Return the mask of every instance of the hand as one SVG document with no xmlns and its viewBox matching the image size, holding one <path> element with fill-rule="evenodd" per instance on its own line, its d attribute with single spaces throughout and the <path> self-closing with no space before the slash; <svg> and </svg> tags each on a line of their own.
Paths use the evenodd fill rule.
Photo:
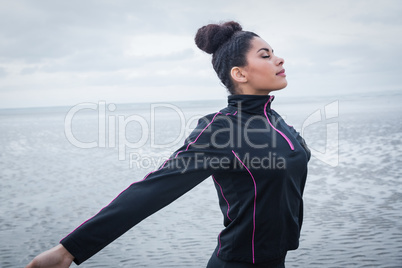
<svg viewBox="0 0 402 268">
<path fill-rule="evenodd" d="M 44 252 L 35 257 L 26 267 L 27 268 L 69 268 L 74 258 L 74 256 L 70 254 L 67 250 L 63 245 L 59 244 L 58 246 L 51 248 L 51 249 Z"/>
</svg>

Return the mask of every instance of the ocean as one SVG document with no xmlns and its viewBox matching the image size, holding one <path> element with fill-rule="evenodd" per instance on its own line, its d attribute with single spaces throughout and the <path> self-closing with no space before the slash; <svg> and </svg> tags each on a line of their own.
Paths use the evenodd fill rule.
<svg viewBox="0 0 402 268">
<path fill-rule="evenodd" d="M 99 101 L 63 107 L 0 109 L 0 268 L 23 267 L 37 254 L 58 244 L 60 240 L 81 223 L 96 213 L 131 183 L 140 180 L 149 172 L 154 170 L 178 148 L 202 115 L 213 113 L 226 106 L 226 100 L 159 103 L 142 103 L 116 104 Z M 271 106 L 302 134 L 313 153 L 309 166 L 309 174 L 304 194 L 305 212 L 299 249 L 288 253 L 285 267 L 377 267 L 402 267 L 402 91 L 390 93 L 333 96 L 277 97 Z M 205 267 L 217 243 L 217 236 L 223 227 L 223 218 L 219 208 L 217 195 L 212 180 L 208 179 L 164 209 L 146 219 L 79 267 Z"/>
</svg>

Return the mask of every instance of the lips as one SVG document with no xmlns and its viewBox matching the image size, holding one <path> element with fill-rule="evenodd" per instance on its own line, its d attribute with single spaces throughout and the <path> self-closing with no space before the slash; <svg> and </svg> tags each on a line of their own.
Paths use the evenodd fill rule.
<svg viewBox="0 0 402 268">
<path fill-rule="evenodd" d="M 286 76 L 285 71 L 285 69 L 283 69 L 277 73 L 276 74 L 276 75 L 285 76 Z"/>
</svg>

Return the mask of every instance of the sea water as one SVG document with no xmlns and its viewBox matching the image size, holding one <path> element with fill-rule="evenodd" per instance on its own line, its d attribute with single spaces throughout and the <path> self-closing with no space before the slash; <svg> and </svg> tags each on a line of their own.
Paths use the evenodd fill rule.
<svg viewBox="0 0 402 268">
<path fill-rule="evenodd" d="M 149 172 L 154 170 L 178 148 L 202 115 L 216 112 L 227 104 L 225 100 L 166 103 L 148 103 L 116 104 L 102 102 L 84 103 L 66 107 L 0 109 L 0 267 L 23 267 L 37 254 L 58 244 L 59 240 L 84 221 L 96 213 L 131 183 L 141 179 Z M 402 123 L 401 92 L 385 94 L 286 98 L 277 97 L 271 106 L 303 135 L 313 152 L 309 167 L 309 173 L 304 195 L 305 211 L 299 250 L 288 252 L 286 267 L 402 267 Z M 223 220 L 213 182 L 209 178 L 164 209 L 147 218 L 82 265 L 82 267 L 204 267 L 215 248 Z"/>
</svg>

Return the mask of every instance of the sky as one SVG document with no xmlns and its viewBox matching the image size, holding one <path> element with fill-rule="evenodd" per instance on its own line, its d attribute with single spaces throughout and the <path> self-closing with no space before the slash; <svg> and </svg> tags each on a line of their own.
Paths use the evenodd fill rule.
<svg viewBox="0 0 402 268">
<path fill-rule="evenodd" d="M 355 93 L 379 94 L 386 92 L 402 91 L 402 1 L 396 0 L 302 0 L 284 0 L 280 1 L 262 0 L 205 0 L 201 1 L 173 0 L 142 1 L 132 0 L 72 0 L 66 1 L 44 0 L 0 0 L 0 108 L 55 106 L 70 106 L 85 102 L 122 103 L 225 99 L 228 94 L 212 69 L 211 56 L 199 50 L 193 41 L 197 29 L 206 24 L 230 20 L 239 21 L 245 30 L 253 31 L 269 43 L 277 55 L 285 59 L 288 87 L 275 94 L 285 96 L 311 96 L 351 94 Z"/>
</svg>

